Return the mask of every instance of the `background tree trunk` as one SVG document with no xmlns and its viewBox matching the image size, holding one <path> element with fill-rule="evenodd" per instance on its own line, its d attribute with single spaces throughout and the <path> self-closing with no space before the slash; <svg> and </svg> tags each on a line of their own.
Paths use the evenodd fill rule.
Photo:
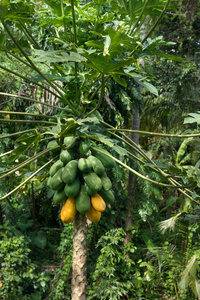
<svg viewBox="0 0 200 300">
<path fill-rule="evenodd" d="M 137 202 L 136 195 L 137 188 L 135 175 L 133 173 L 129 173 L 128 187 L 128 195 L 126 205 L 126 212 L 125 229 L 126 235 L 124 239 L 124 246 L 129 246 L 131 241 L 132 235 L 131 231 L 129 229 L 133 224 L 133 216 L 134 216 L 133 212 L 134 202 Z M 138 115 L 133 111 L 132 116 L 132 120 L 131 129 L 135 130 L 139 130 L 140 128 L 140 119 Z M 131 138 L 137 145 L 139 141 L 139 134 L 135 133 L 131 133 Z M 129 250 L 126 254 L 126 259 L 130 259 L 130 253 Z M 137 155 L 137 153 L 134 154 Z"/>
<path fill-rule="evenodd" d="M 77 214 L 73 224 L 73 261 L 72 263 L 73 273 L 71 285 L 72 294 L 71 292 L 72 300 L 85 300 L 86 298 L 86 280 L 87 282 L 86 273 L 87 269 L 86 268 L 86 260 L 87 256 L 86 249 L 86 233 L 87 229 L 86 224 L 86 219 L 85 215 L 79 214 Z"/>
<path fill-rule="evenodd" d="M 0 225 L 3 225 L 4 224 L 3 217 L 2 206 L 0 204 Z"/>
</svg>

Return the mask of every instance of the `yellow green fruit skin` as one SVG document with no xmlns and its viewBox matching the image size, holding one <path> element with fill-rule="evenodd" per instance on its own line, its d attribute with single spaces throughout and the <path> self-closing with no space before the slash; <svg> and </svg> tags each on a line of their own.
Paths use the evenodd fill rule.
<svg viewBox="0 0 200 300">
<path fill-rule="evenodd" d="M 98 191 L 98 193 L 104 200 L 106 204 L 110 204 L 114 203 L 115 199 L 115 197 L 112 191 L 111 190 L 107 191 L 102 190 Z"/>
<path fill-rule="evenodd" d="M 51 177 L 53 177 L 57 171 L 63 167 L 63 162 L 61 160 L 57 160 L 51 167 L 49 172 Z"/>
<path fill-rule="evenodd" d="M 63 150 L 60 154 L 60 160 L 65 164 L 69 163 L 68 162 L 72 160 L 73 156 L 73 150 L 71 149 L 67 150 Z"/>
<path fill-rule="evenodd" d="M 97 195 L 91 197 L 91 203 L 94 209 L 100 212 L 104 212 L 106 208 L 106 204 L 103 199 L 99 194 L 95 194 Z"/>
<path fill-rule="evenodd" d="M 69 197 L 63 206 L 61 212 L 61 219 L 64 223 L 68 223 L 73 222 L 74 219 L 76 215 L 76 206 L 75 199 L 73 197 Z"/>
<path fill-rule="evenodd" d="M 66 147 L 70 146 L 69 149 L 75 146 L 76 142 L 77 141 L 73 139 L 76 137 L 72 136 L 68 136 L 64 138 L 64 144 Z"/>
<path fill-rule="evenodd" d="M 91 139 L 87 138 L 83 140 L 81 140 L 79 147 L 79 152 L 82 154 L 84 154 L 89 150 L 90 146 L 90 140 Z"/>
<path fill-rule="evenodd" d="M 79 213 L 85 214 L 89 211 L 91 206 L 90 199 L 90 198 L 86 191 L 84 186 L 81 186 L 81 190 L 77 197 L 76 198 L 76 208 Z"/>
<path fill-rule="evenodd" d="M 51 178 L 50 183 L 50 187 L 54 190 L 60 190 L 64 185 L 64 183 L 62 179 L 62 175 L 64 168 L 64 167 L 60 169 L 59 169 L 53 177 Z"/>
<path fill-rule="evenodd" d="M 64 168 L 62 176 L 62 179 L 65 183 L 70 184 L 75 180 L 77 173 L 78 165 L 76 160 L 70 160 L 72 161 L 68 162 Z"/>
<path fill-rule="evenodd" d="M 96 174 L 100 176 L 105 172 L 105 168 L 101 161 L 97 158 L 94 156 L 90 155 L 88 158 L 89 161 L 91 162 L 92 166 L 93 169 Z"/>
<path fill-rule="evenodd" d="M 103 189 L 106 191 L 110 190 L 112 187 L 112 183 L 110 179 L 106 174 L 105 172 L 101 177 L 102 185 Z"/>
<path fill-rule="evenodd" d="M 99 222 L 99 221 L 101 217 L 101 212 L 95 210 L 91 204 L 91 207 L 89 211 L 86 215 L 89 220 L 93 222 Z"/>
<path fill-rule="evenodd" d="M 84 175 L 84 180 L 89 187 L 94 190 L 98 190 L 97 191 L 101 189 L 102 187 L 102 183 L 100 178 L 96 173 L 92 172 L 88 173 L 90 174 Z"/>
<path fill-rule="evenodd" d="M 110 169 L 114 167 L 115 167 L 116 163 L 113 159 L 109 157 L 105 154 L 102 153 L 98 151 L 98 148 L 93 148 L 92 151 L 95 157 L 97 157 L 103 164 L 105 168 Z M 107 151 L 103 149 L 99 149 L 105 153 L 109 154 L 109 155 L 111 154 Z"/>
<path fill-rule="evenodd" d="M 66 196 L 71 197 L 76 197 L 78 194 L 80 190 L 80 181 L 78 176 L 77 176 L 74 181 L 70 184 L 66 184 L 64 188 L 64 193 L 65 191 Z"/>
<path fill-rule="evenodd" d="M 81 172 L 85 173 L 90 172 L 92 168 L 92 164 L 91 163 L 88 159 L 84 158 L 80 158 L 78 161 L 78 167 Z"/>
<path fill-rule="evenodd" d="M 67 198 L 64 191 L 64 188 L 59 189 L 61 190 L 56 191 L 53 197 L 53 203 L 58 204 L 62 203 L 62 202 L 66 201 Z"/>
<path fill-rule="evenodd" d="M 88 195 L 93 196 L 95 196 L 97 194 L 97 190 L 94 190 L 89 187 L 86 183 L 86 181 L 84 184 L 86 191 L 88 194 Z"/>
</svg>

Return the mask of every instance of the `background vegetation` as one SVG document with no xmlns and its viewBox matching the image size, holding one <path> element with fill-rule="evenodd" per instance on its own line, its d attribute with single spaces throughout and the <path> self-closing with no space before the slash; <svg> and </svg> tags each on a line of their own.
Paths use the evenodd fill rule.
<svg viewBox="0 0 200 300">
<path fill-rule="evenodd" d="M 106 123 L 118 129 L 123 129 L 123 134 L 138 143 L 136 158 L 133 163 L 131 157 L 115 147 L 108 148 L 112 155 L 148 178 L 166 184 L 167 179 L 151 167 L 156 167 L 166 172 L 181 185 L 188 186 L 186 190 L 154 184 L 134 175 L 121 165 L 109 171 L 116 199 L 114 204 L 108 205 L 99 223 L 87 224 L 87 280 L 86 293 L 88 299 L 200 299 L 199 266 L 200 255 L 199 246 L 200 207 L 199 202 L 200 155 L 199 122 L 200 7 L 198 1 L 193 0 L 176 2 L 171 1 L 161 21 L 149 37 L 145 39 L 168 1 L 79 1 L 75 2 L 76 30 L 72 25 L 72 1 L 22 1 L 2 1 L 0 5 L 1 22 L 0 27 L 0 104 L 1 108 L 0 179 L 0 235 L 0 299 L 10 300 L 23 299 L 71 299 L 73 224 L 63 224 L 59 217 L 61 206 L 52 203 L 52 190 L 47 187 L 48 166 L 23 185 L 24 181 L 53 157 L 48 153 L 9 174 L 9 170 L 44 150 L 54 133 L 54 128 L 46 141 L 43 137 L 39 138 L 51 124 L 46 123 L 39 129 L 40 114 L 46 122 L 52 122 L 55 128 L 63 119 L 86 116 L 95 106 Z M 38 132 L 31 148 L 19 148 L 24 140 L 12 133 L 33 130 L 33 121 L 36 121 Z M 132 53 L 129 64 L 124 64 L 115 73 L 113 64 L 129 59 L 128 54 Z M 17 58 L 24 59 L 23 52 L 35 63 L 32 69 Z M 106 78 L 101 105 L 98 106 L 103 75 Z M 133 148 L 119 141 L 118 146 L 133 152 Z M 4 199 L 5 194 L 19 186 L 19 190 Z M 134 135 L 126 129 L 141 129 L 140 134 Z M 65 99 L 60 92 L 59 87 L 65 90 Z M 127 68 L 130 76 L 126 76 L 123 67 Z M 140 22 L 137 21 L 144 6 Z M 92 128 L 94 119 L 88 123 Z M 155 132 L 151 136 L 145 132 Z M 38 75 L 37 68 L 43 73 Z M 106 62 L 107 55 L 110 60 Z"/>
</svg>

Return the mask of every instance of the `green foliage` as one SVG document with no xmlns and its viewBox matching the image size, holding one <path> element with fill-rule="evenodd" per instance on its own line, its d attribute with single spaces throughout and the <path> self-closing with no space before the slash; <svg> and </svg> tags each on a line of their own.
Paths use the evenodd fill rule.
<svg viewBox="0 0 200 300">
<path fill-rule="evenodd" d="M 30 249 L 29 245 L 30 241 L 22 233 L 11 227 L 5 224 L 4 226 L 1 226 L 1 238 L 0 242 L 1 250 L 0 258 L 1 268 L 1 280 L 2 286 L 0 290 L 0 295 L 2 299 L 35 299 L 34 297 L 37 295 L 39 299 L 44 295 L 48 288 L 49 275 L 43 272 L 40 273 L 37 265 L 31 261 L 30 256 Z"/>
<path fill-rule="evenodd" d="M 101 247 L 100 255 L 98 257 L 95 270 L 91 277 L 93 284 L 93 286 L 88 289 L 88 299 L 94 299 L 94 297 L 97 299 L 121 299 L 133 290 L 133 277 L 132 279 L 134 273 L 133 269 L 134 263 L 132 260 L 126 260 L 126 250 L 123 250 L 122 245 L 125 233 L 121 227 L 117 229 L 112 229 L 99 239 L 96 247 Z M 135 251 L 136 247 L 132 247 L 131 251 Z"/>
<path fill-rule="evenodd" d="M 52 281 L 51 286 L 51 291 L 49 295 L 48 294 L 48 299 L 56 300 L 63 299 L 71 299 L 70 296 L 71 292 L 70 285 L 71 274 L 72 264 L 72 246 L 73 242 L 72 233 L 72 224 L 68 224 L 70 225 L 65 225 L 61 234 L 61 241 L 59 246 L 57 250 L 58 250 L 59 257 L 61 261 L 61 265 L 55 273 L 54 278 Z"/>
</svg>

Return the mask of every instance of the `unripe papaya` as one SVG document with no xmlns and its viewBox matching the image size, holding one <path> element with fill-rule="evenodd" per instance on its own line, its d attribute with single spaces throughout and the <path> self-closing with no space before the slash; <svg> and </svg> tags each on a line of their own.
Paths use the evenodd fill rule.
<svg viewBox="0 0 200 300">
<path fill-rule="evenodd" d="M 80 141 L 79 150 L 80 153 L 83 154 L 84 154 L 89 150 L 90 146 L 90 139 L 89 138 L 85 138 L 85 139 Z"/>
<path fill-rule="evenodd" d="M 90 172 L 92 168 L 92 164 L 91 164 L 90 160 L 84 158 L 80 158 L 78 161 L 78 167 L 81 172 L 85 173 Z"/>
<path fill-rule="evenodd" d="M 86 214 L 90 209 L 91 204 L 90 202 L 90 198 L 86 191 L 84 186 L 82 184 L 81 189 L 81 191 L 80 192 L 76 198 L 76 208 L 79 213 Z"/>
<path fill-rule="evenodd" d="M 78 176 L 77 176 L 74 181 L 70 184 L 66 184 L 64 188 L 64 193 L 65 191 L 66 196 L 71 197 L 76 197 L 78 194 L 80 190 L 80 181 Z"/>
<path fill-rule="evenodd" d="M 107 151 L 103 149 L 101 149 L 99 148 L 100 151 L 103 151 L 101 152 L 99 152 L 97 147 L 93 147 L 92 150 L 93 153 L 95 157 L 97 157 L 103 164 L 105 168 L 110 169 L 114 167 L 115 167 L 116 163 L 112 158 L 106 155 L 106 154 L 110 155 L 111 154 Z M 101 153 L 104 152 L 105 154 Z"/>
<path fill-rule="evenodd" d="M 49 172 L 51 177 L 53 177 L 56 172 L 61 168 L 63 167 L 63 162 L 61 160 L 57 160 L 51 167 Z"/>
<path fill-rule="evenodd" d="M 86 191 L 88 194 L 88 195 L 93 196 L 95 196 L 97 194 L 97 190 L 94 190 L 89 187 L 86 183 L 86 181 L 84 184 Z"/>
<path fill-rule="evenodd" d="M 95 210 L 91 204 L 91 207 L 89 211 L 86 215 L 89 220 L 93 222 L 99 222 L 99 221 L 101 217 L 101 212 Z"/>
<path fill-rule="evenodd" d="M 98 193 L 104 200 L 106 204 L 111 204 L 115 201 L 115 197 L 112 191 L 111 190 L 107 191 L 101 190 L 99 191 L 98 192 Z"/>
<path fill-rule="evenodd" d="M 51 178 L 50 183 L 50 187 L 54 190 L 60 190 L 64 185 L 64 183 L 62 179 L 62 175 L 64 168 L 64 167 L 60 169 L 59 169 L 53 177 Z"/>
<path fill-rule="evenodd" d="M 53 203 L 58 204 L 62 203 L 62 202 L 66 201 L 67 198 L 64 191 L 64 188 L 59 189 L 61 190 L 56 191 L 53 197 Z"/>
<path fill-rule="evenodd" d="M 97 190 L 97 191 L 101 189 L 102 187 L 102 183 L 100 178 L 96 173 L 92 172 L 91 172 L 88 174 L 84 175 L 84 179 L 87 185 L 93 190 Z"/>
<path fill-rule="evenodd" d="M 94 209 L 100 212 L 101 212 L 105 211 L 106 207 L 106 205 L 102 197 L 98 194 L 95 194 L 97 195 L 91 197 L 91 203 Z"/>
<path fill-rule="evenodd" d="M 102 185 L 103 189 L 106 191 L 110 190 L 112 187 L 112 183 L 110 179 L 105 172 L 101 177 Z"/>
<path fill-rule="evenodd" d="M 61 219 L 64 223 L 68 223 L 73 222 L 74 219 L 76 215 L 76 208 L 75 199 L 73 197 L 69 197 L 63 206 L 61 212 Z"/>
<path fill-rule="evenodd" d="M 60 160 L 65 164 L 66 164 L 70 161 L 72 160 L 73 156 L 73 151 L 72 149 L 66 150 L 68 149 L 64 150 L 60 153 Z"/>
<path fill-rule="evenodd" d="M 96 174 L 100 176 L 105 172 L 105 168 L 101 161 L 97 158 L 94 156 L 90 155 L 88 158 L 89 161 L 91 162 L 92 166 L 93 169 Z"/>
<path fill-rule="evenodd" d="M 68 136 L 64 138 L 64 144 L 65 146 L 69 146 L 69 149 L 75 146 L 76 142 L 75 136 Z"/>
<path fill-rule="evenodd" d="M 50 187 L 51 176 L 49 176 L 47 180 L 47 186 Z"/>
<path fill-rule="evenodd" d="M 68 162 L 64 168 L 62 176 L 62 179 L 65 183 L 70 184 L 75 180 L 77 174 L 78 164 L 76 160 L 70 160 L 72 161 Z"/>
</svg>

